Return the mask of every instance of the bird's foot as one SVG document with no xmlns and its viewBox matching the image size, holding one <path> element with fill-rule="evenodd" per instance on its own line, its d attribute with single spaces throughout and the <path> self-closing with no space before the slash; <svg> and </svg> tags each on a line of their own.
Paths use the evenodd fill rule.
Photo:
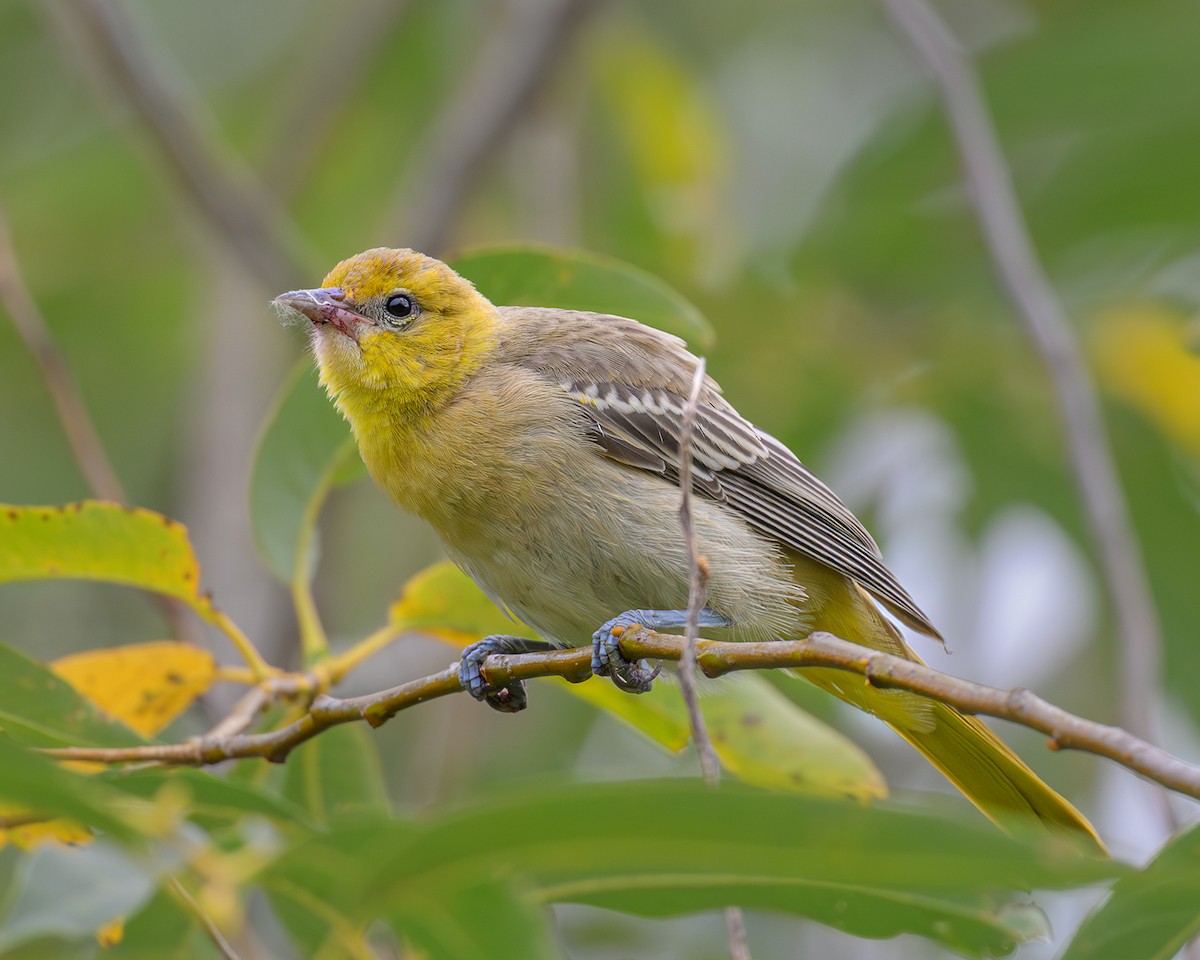
<svg viewBox="0 0 1200 960">
<path fill-rule="evenodd" d="M 481 671 L 481 665 L 488 656 L 495 654 L 517 654 L 553 650 L 553 645 L 544 641 L 505 635 L 492 635 L 464 648 L 459 663 L 459 677 L 461 685 L 473 698 L 487 702 L 492 708 L 502 712 L 515 713 L 527 707 L 527 695 L 522 680 L 499 688 L 489 686 Z"/>
<path fill-rule="evenodd" d="M 655 630 L 680 628 L 686 625 L 687 610 L 630 610 L 619 615 L 606 623 L 593 634 L 592 670 L 594 675 L 611 677 L 616 686 L 625 691 L 638 694 L 648 692 L 661 669 L 661 664 L 652 670 L 642 661 L 629 661 L 620 653 L 619 636 L 627 628 L 636 624 Z M 701 611 L 698 624 L 700 628 L 729 626 L 731 621 L 707 608 Z"/>
</svg>

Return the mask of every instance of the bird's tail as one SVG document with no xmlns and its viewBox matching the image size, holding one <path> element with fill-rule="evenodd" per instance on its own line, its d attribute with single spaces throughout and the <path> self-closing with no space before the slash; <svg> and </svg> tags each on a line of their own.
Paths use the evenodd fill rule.
<svg viewBox="0 0 1200 960">
<path fill-rule="evenodd" d="M 1071 803 L 1046 784 L 981 721 L 942 703 L 901 690 L 872 687 L 855 674 L 829 668 L 803 668 L 795 672 L 849 703 L 881 718 L 919 751 L 988 817 L 1002 826 L 1032 817 L 1047 826 L 1081 838 L 1101 852 L 1107 852 L 1091 824 Z M 857 585 L 838 576 L 839 584 L 823 583 L 810 594 L 817 612 L 813 629 L 827 631 L 850 641 L 920 662 L 892 625 Z"/>
</svg>

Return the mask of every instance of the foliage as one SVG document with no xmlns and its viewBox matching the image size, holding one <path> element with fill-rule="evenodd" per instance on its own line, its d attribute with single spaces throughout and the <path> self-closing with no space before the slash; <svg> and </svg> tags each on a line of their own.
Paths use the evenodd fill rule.
<svg viewBox="0 0 1200 960">
<path fill-rule="evenodd" d="M 220 769 L 108 769 L 49 761 L 39 747 L 135 745 L 204 734 L 208 706 L 286 662 L 365 690 L 400 681 L 486 632 L 519 630 L 366 485 L 348 432 L 263 306 L 272 295 L 226 237 L 198 244 L 210 223 L 123 108 L 105 112 L 77 48 L 56 35 L 75 4 L 0 6 L 0 193 L 24 268 L 136 508 L 89 501 L 34 366 L 0 321 L 0 501 L 0 534 L 0 957 L 215 958 L 211 926 L 241 945 L 265 934 L 270 956 L 374 957 L 407 945 L 432 957 L 475 957 L 520 943 L 520 956 L 597 955 L 607 941 L 557 904 L 600 910 L 616 955 L 655 955 L 651 919 L 710 912 L 732 903 L 870 938 L 915 934 L 920 954 L 1049 956 L 1035 942 L 1050 936 L 1065 960 L 1171 957 L 1200 927 L 1196 828 L 1136 845 L 1117 834 L 1117 862 L 1088 861 L 1040 837 L 1006 837 L 963 809 L 942 810 L 898 748 L 795 681 L 751 675 L 707 687 L 702 707 L 731 780 L 714 792 L 693 783 L 679 692 L 667 683 L 636 699 L 598 682 L 535 681 L 525 716 L 499 719 L 464 699 L 415 711 L 376 731 L 348 723 L 303 744 L 282 767 L 247 759 Z M 737 9 L 610 6 L 587 22 L 528 114 L 508 123 L 454 226 L 452 262 L 494 299 L 634 314 L 710 349 L 711 369 L 740 408 L 832 477 L 954 642 L 957 669 L 995 683 L 1002 668 L 1081 713 L 1110 719 L 1121 687 L 1045 382 L 1000 299 L 959 186 L 942 116 L 871 3 L 752 3 Z M 974 51 L 1039 249 L 1091 355 L 1166 631 L 1164 696 L 1184 751 L 1200 714 L 1193 554 L 1200 539 L 1195 270 L 1199 86 L 1187 83 L 1200 19 L 1184 0 L 1027 5 L 1001 0 L 946 13 Z M 324 266 L 373 242 L 415 242 L 420 202 L 441 170 L 423 166 L 497 29 L 472 3 L 124 3 L 158 63 L 175 68 L 203 129 L 222 131 L 217 157 L 241 156 L 281 221 L 300 285 L 311 286 Z M 1090 811 L 1102 806 L 1093 767 L 1041 751 L 1021 752 Z M 1029 903 L 1066 888 L 1105 896 L 1076 933 Z M 796 953 L 794 938 L 818 933 L 750 915 L 755 955 Z M 1052 533 L 1011 545 L 1018 510 Z M 294 719 L 300 706 L 285 701 L 254 721 L 260 730 Z M 185 642 L 164 639 L 179 617 L 205 625 Z M 252 900 L 275 914 L 265 933 L 247 913 Z M 876 956 L 842 936 L 837 955 Z M 982 672 L 978 638 L 998 638 Z M 253 536 L 267 573 L 246 560 Z M 1130 805 L 1113 824 L 1144 822 Z M 1144 869 L 1123 864 L 1158 847 Z M 246 665 L 229 667 L 228 640 Z"/>
</svg>

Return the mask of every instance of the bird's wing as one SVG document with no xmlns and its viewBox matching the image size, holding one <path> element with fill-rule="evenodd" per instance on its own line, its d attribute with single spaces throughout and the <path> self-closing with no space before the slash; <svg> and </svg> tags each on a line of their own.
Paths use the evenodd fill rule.
<svg viewBox="0 0 1200 960">
<path fill-rule="evenodd" d="M 697 361 L 680 340 L 631 320 L 594 314 L 524 308 L 503 308 L 515 331 L 508 345 L 515 359 L 554 379 L 586 412 L 589 437 L 607 457 L 678 483 L 680 435 L 685 407 Z M 753 527 L 861 584 L 910 627 L 932 636 L 940 636 L 928 619 L 884 564 L 878 546 L 850 509 L 784 445 L 743 418 L 721 395 L 717 384 L 707 377 L 698 404 L 691 448 L 693 489 L 741 513 Z M 549 330 L 567 323 L 573 330 Z"/>
</svg>

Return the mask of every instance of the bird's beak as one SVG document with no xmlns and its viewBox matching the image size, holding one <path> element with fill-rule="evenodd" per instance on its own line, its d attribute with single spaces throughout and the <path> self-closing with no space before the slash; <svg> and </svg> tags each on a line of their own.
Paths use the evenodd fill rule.
<svg viewBox="0 0 1200 960">
<path fill-rule="evenodd" d="M 277 296 L 273 302 L 274 306 L 291 308 L 307 317 L 318 327 L 328 324 L 332 325 L 346 336 L 357 339 L 357 332 L 360 326 L 371 322 L 347 306 L 342 290 L 338 288 L 319 288 L 314 289 L 290 291 Z"/>
</svg>

